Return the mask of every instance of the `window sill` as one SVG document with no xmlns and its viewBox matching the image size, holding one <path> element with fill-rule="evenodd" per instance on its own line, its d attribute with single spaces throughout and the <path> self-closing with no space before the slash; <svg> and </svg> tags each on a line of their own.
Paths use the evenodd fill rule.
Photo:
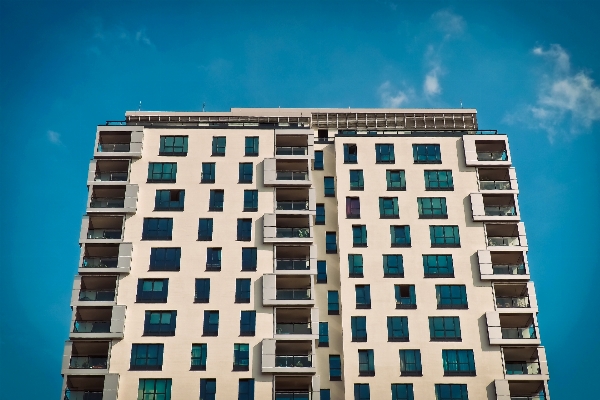
<svg viewBox="0 0 600 400">
<path fill-rule="evenodd" d="M 347 219 L 360 219 L 360 215 L 347 215 Z"/>
<path fill-rule="evenodd" d="M 438 304 L 437 307 L 438 310 L 449 309 L 468 309 L 468 304 L 447 305 L 442 305 Z"/>
<path fill-rule="evenodd" d="M 384 273 L 383 277 L 386 278 L 404 278 L 404 274 L 403 273 L 395 274 L 388 274 Z"/>
<path fill-rule="evenodd" d="M 247 337 L 251 337 L 255 336 L 255 331 L 243 331 L 245 332 L 240 332 L 240 335 L 238 336 Z"/>
<path fill-rule="evenodd" d="M 462 342 L 462 338 L 430 338 L 430 341 L 433 342 Z"/>
<path fill-rule="evenodd" d="M 422 376 L 422 371 L 401 371 L 401 376 Z"/>
<path fill-rule="evenodd" d="M 391 161 L 376 161 L 376 164 L 395 164 L 395 160 Z"/>
<path fill-rule="evenodd" d="M 325 225 L 325 222 L 323 221 L 324 222 L 318 221 L 317 222 L 316 220 L 315 225 Z"/>
<path fill-rule="evenodd" d="M 359 376 L 375 376 L 375 372 L 373 371 L 361 371 L 360 373 L 359 371 Z"/>
<path fill-rule="evenodd" d="M 257 157 L 260 155 L 257 153 L 249 153 L 245 154 L 245 157 Z"/>
<path fill-rule="evenodd" d="M 415 304 L 396 304 L 396 309 L 417 309 L 417 305 Z"/>
<path fill-rule="evenodd" d="M 399 215 L 380 215 L 380 219 L 398 219 L 400 218 Z"/>
<path fill-rule="evenodd" d="M 214 153 L 212 154 L 211 155 L 211 156 L 216 157 L 224 157 L 225 155 L 225 153 Z"/>
<path fill-rule="evenodd" d="M 431 188 L 426 187 L 425 190 L 426 191 L 454 191 L 454 189 L 453 187 L 445 188 Z"/>
<path fill-rule="evenodd" d="M 240 180 L 239 179 L 238 184 L 251 184 L 254 183 L 250 180 Z"/>
<path fill-rule="evenodd" d="M 248 304 L 250 303 L 250 299 L 240 299 L 236 298 L 234 302 L 237 304 L 244 304 L 244 303 Z"/>
<path fill-rule="evenodd" d="M 440 160 L 426 160 L 424 161 L 414 160 L 414 164 L 442 164 L 442 161 Z"/>
<path fill-rule="evenodd" d="M 206 266 L 206 271 L 221 271 L 221 267 L 220 266 L 218 267 L 210 266 Z"/>
<path fill-rule="evenodd" d="M 190 367 L 190 371 L 206 371 L 206 366 L 204 365 L 193 365 Z"/>
<path fill-rule="evenodd" d="M 350 191 L 364 191 L 364 187 L 350 187 Z"/>
<path fill-rule="evenodd" d="M 218 336 L 218 332 L 203 332 L 202 336 L 214 337 Z"/>
<path fill-rule="evenodd" d="M 212 241 L 212 237 L 208 238 L 210 237 L 201 237 L 203 238 L 198 238 L 197 241 Z"/>
<path fill-rule="evenodd" d="M 210 180 L 206 179 L 207 180 L 201 180 L 200 183 L 203 184 L 210 184 L 215 183 L 215 180 L 214 179 Z"/>
<path fill-rule="evenodd" d="M 202 298 L 200 299 L 196 299 L 195 298 L 194 303 L 201 304 L 205 304 L 209 303 L 209 299 L 207 297 L 206 299 Z"/>
<path fill-rule="evenodd" d="M 245 208 L 244 207 L 243 212 L 257 212 L 258 210 L 258 208 Z"/>
<path fill-rule="evenodd" d="M 391 247 L 404 247 L 408 248 L 412 246 L 411 245 L 410 243 L 393 243 L 392 242 Z"/>
<path fill-rule="evenodd" d="M 455 244 L 449 243 L 448 244 L 444 243 L 440 243 L 436 244 L 431 244 L 431 247 L 434 248 L 460 248 L 461 246 L 459 242 L 459 244 Z"/>
<path fill-rule="evenodd" d="M 366 243 L 353 243 L 353 247 L 368 247 Z"/>
<path fill-rule="evenodd" d="M 335 197 L 335 194 L 324 194 L 324 197 Z"/>
<path fill-rule="evenodd" d="M 160 150 L 158 156 L 177 156 L 182 157 L 187 156 L 187 152 L 160 152 Z"/>
<path fill-rule="evenodd" d="M 344 161 L 344 164 L 356 164 L 359 162 L 355 161 Z"/>
<path fill-rule="evenodd" d="M 409 341 L 409 337 L 404 337 L 392 338 L 388 337 L 388 342 L 407 342 Z"/>
<path fill-rule="evenodd" d="M 424 278 L 453 278 L 455 277 L 454 274 L 431 274 L 425 273 L 424 276 Z"/>
<path fill-rule="evenodd" d="M 249 242 L 251 241 L 251 238 L 237 238 L 236 241 Z"/>
<path fill-rule="evenodd" d="M 367 338 L 365 337 L 363 338 L 352 338 L 351 342 L 367 342 Z"/>
<path fill-rule="evenodd" d="M 334 376 L 330 376 L 330 381 L 339 381 L 343 380 L 341 378 L 341 375 L 340 377 Z"/>
<path fill-rule="evenodd" d="M 167 303 L 167 298 L 161 299 L 141 299 L 136 297 L 136 303 L 144 303 L 148 304 L 149 303 L 158 303 L 156 304 L 163 303 Z"/>
<path fill-rule="evenodd" d="M 180 268 L 179 267 L 175 268 L 161 267 L 150 267 L 148 271 L 151 272 L 179 272 L 180 270 Z"/>
<path fill-rule="evenodd" d="M 254 266 L 252 267 L 242 267 L 241 271 L 244 272 L 256 272 L 257 268 L 258 267 Z"/>
<path fill-rule="evenodd" d="M 406 187 L 397 187 L 399 188 L 393 187 L 387 187 L 387 191 L 406 191 Z"/>
<path fill-rule="evenodd" d="M 148 337 L 157 336 L 175 336 L 175 332 L 174 331 L 172 332 L 144 332 L 142 336 Z"/>
<path fill-rule="evenodd" d="M 147 241 L 170 241 L 172 240 L 172 236 L 168 236 L 170 237 L 151 238 L 146 237 L 142 237 L 142 239 L 140 240 Z M 119 239 L 122 240 L 122 238 Z"/>
<path fill-rule="evenodd" d="M 419 215 L 419 219 L 448 219 L 448 215 Z"/>
<path fill-rule="evenodd" d="M 337 249 L 335 250 L 326 250 L 326 254 L 337 254 Z"/>
<path fill-rule="evenodd" d="M 147 179 L 147 183 L 176 183 L 176 179 L 167 179 L 163 180 L 159 179 Z"/>
<path fill-rule="evenodd" d="M 356 304 L 356 309 L 371 309 L 371 304 Z"/>
<path fill-rule="evenodd" d="M 135 366 L 130 366 L 129 371 L 162 371 L 162 365 L 151 366 L 145 365 L 147 366 L 141 365 L 133 365 Z"/>
<path fill-rule="evenodd" d="M 219 208 L 209 207 L 208 211 L 219 212 L 223 212 L 223 208 Z"/>
<path fill-rule="evenodd" d="M 328 310 L 328 315 L 339 315 L 339 310 Z"/>
<path fill-rule="evenodd" d="M 349 278 L 362 278 L 364 277 L 362 273 L 350 273 L 349 276 Z"/>
<path fill-rule="evenodd" d="M 322 167 L 318 167 L 316 166 L 315 165 L 314 170 L 324 170 L 324 168 Z"/>
<path fill-rule="evenodd" d="M 249 371 L 249 366 L 239 366 L 234 365 L 232 369 L 232 371 Z"/>
<path fill-rule="evenodd" d="M 476 376 L 476 371 L 445 371 L 444 374 L 444 376 Z"/>
<path fill-rule="evenodd" d="M 323 347 L 326 348 L 324 347 L 329 347 L 329 342 L 319 342 L 318 345 L 319 348 Z"/>
<path fill-rule="evenodd" d="M 184 209 L 183 207 L 169 208 L 157 208 L 155 207 L 153 211 L 184 211 Z"/>
</svg>

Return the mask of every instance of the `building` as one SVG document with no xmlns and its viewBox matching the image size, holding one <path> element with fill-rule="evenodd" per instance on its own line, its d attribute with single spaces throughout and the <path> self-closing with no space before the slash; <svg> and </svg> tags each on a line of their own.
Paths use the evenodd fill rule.
<svg viewBox="0 0 600 400">
<path fill-rule="evenodd" d="M 98 126 L 88 177 L 88 204 L 80 234 L 81 258 L 73 288 L 71 329 L 64 350 L 62 398 L 73 400 L 146 400 L 229 399 L 326 400 L 331 399 L 548 400 L 548 368 L 538 329 L 536 296 L 527 261 L 527 241 L 518 203 L 518 187 L 507 136 L 493 131 L 479 131 L 475 109 L 239 109 L 228 112 L 127 112 L 125 121 Z"/>
</svg>

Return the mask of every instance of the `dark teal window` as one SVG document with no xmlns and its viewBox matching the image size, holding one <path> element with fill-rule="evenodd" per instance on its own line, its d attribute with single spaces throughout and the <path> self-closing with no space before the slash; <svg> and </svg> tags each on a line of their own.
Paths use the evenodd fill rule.
<svg viewBox="0 0 600 400">
<path fill-rule="evenodd" d="M 330 380 L 333 381 L 341 381 L 341 357 L 338 355 L 330 355 L 329 358 L 329 366 Z"/>
<path fill-rule="evenodd" d="M 131 370 L 162 370 L 164 345 L 162 344 L 133 344 L 131 352 L 130 367 Z"/>
<path fill-rule="evenodd" d="M 336 232 L 326 232 L 326 253 L 337 253 L 337 237 Z"/>
<path fill-rule="evenodd" d="M 166 303 L 168 295 L 168 279 L 138 279 L 136 302 L 141 303 Z"/>
<path fill-rule="evenodd" d="M 461 333 L 459 317 L 429 317 L 430 340 L 435 341 L 461 341 Z"/>
<path fill-rule="evenodd" d="M 143 336 L 174 336 L 175 334 L 177 311 L 146 311 L 145 315 L 144 329 Z"/>
<path fill-rule="evenodd" d="M 367 340 L 366 316 L 352 316 L 351 320 L 352 342 L 366 342 Z"/>
<path fill-rule="evenodd" d="M 370 285 L 355 285 L 356 303 L 356 309 L 369 309 L 371 308 Z"/>
<path fill-rule="evenodd" d="M 259 137 L 245 137 L 245 156 L 258 156 L 259 154 Z"/>
<path fill-rule="evenodd" d="M 204 344 L 192 344 L 191 355 L 191 370 L 206 370 L 207 350 L 207 344 L 203 343 Z"/>
<path fill-rule="evenodd" d="M 391 242 L 391 247 L 411 247 L 410 226 L 406 225 L 401 226 L 397 225 L 390 226 Z"/>
<path fill-rule="evenodd" d="M 233 371 L 249 371 L 249 344 L 243 343 L 234 343 L 234 354 Z"/>
<path fill-rule="evenodd" d="M 188 136 L 160 136 L 160 142 L 159 155 L 164 156 L 183 156 L 187 155 L 188 147 Z"/>
<path fill-rule="evenodd" d="M 224 197 L 224 191 L 222 190 L 210 190 L 209 203 L 209 211 L 223 211 Z"/>
<path fill-rule="evenodd" d="M 216 400 L 216 379 L 206 379 L 202 378 L 204 379 L 200 379 L 200 400 Z"/>
<path fill-rule="evenodd" d="M 331 315 L 339 315 L 339 293 L 336 291 L 328 291 L 328 314 Z"/>
<path fill-rule="evenodd" d="M 246 247 L 242 249 L 242 271 L 256 271 L 257 265 L 257 247 Z"/>
<path fill-rule="evenodd" d="M 157 190 L 155 197 L 155 211 L 183 211 L 184 207 L 184 202 L 185 190 Z"/>
<path fill-rule="evenodd" d="M 357 131 L 355 130 L 338 130 L 338 134 L 346 136 L 352 135 L 356 135 L 357 133 Z"/>
<path fill-rule="evenodd" d="M 404 316 L 393 316 L 395 317 L 388 316 L 387 319 L 388 341 L 391 342 L 401 342 L 408 341 L 409 339 L 408 318 Z"/>
<path fill-rule="evenodd" d="M 325 205 L 323 204 L 316 204 L 316 209 L 315 224 L 318 225 L 324 225 L 325 223 Z"/>
<path fill-rule="evenodd" d="M 352 277 L 363 277 L 363 256 L 360 254 L 349 254 L 348 256 L 349 272 L 349 276 Z"/>
<path fill-rule="evenodd" d="M 416 309 L 416 304 L 415 285 L 394 285 L 395 290 L 396 308 L 399 309 Z"/>
<path fill-rule="evenodd" d="M 319 322 L 319 347 L 329 347 L 329 339 L 328 322 Z"/>
<path fill-rule="evenodd" d="M 172 379 L 139 379 L 138 392 L 137 400 L 159 399 L 164 400 L 171 400 L 171 391 Z"/>
<path fill-rule="evenodd" d="M 240 379 L 239 381 L 238 396 L 238 400 L 254 400 L 254 379 Z"/>
<path fill-rule="evenodd" d="M 414 400 L 413 384 L 391 384 L 392 396 L 392 400 Z"/>
<path fill-rule="evenodd" d="M 335 187 L 334 178 L 332 177 L 324 177 L 324 196 L 327 197 L 335 197 Z"/>
<path fill-rule="evenodd" d="M 316 282 L 319 283 L 327 283 L 327 271 L 326 260 L 318 260 L 317 263 L 317 275 Z"/>
<path fill-rule="evenodd" d="M 148 175 L 147 182 L 150 183 L 158 182 L 167 183 L 172 183 L 176 182 L 177 167 L 177 163 L 160 163 L 150 162 L 148 169 Z"/>
<path fill-rule="evenodd" d="M 213 219 L 211 218 L 200 218 L 199 221 L 198 240 L 201 241 L 212 241 L 213 229 Z"/>
<path fill-rule="evenodd" d="M 448 216 L 447 212 L 446 199 L 442 197 L 418 197 L 417 200 L 418 206 L 419 218 L 425 219 L 442 218 L 447 218 Z"/>
<path fill-rule="evenodd" d="M 235 302 L 238 303 L 250 303 L 251 279 L 243 278 L 236 279 L 236 283 Z"/>
<path fill-rule="evenodd" d="M 441 157 L 440 144 L 414 144 L 413 147 L 413 157 L 415 163 L 438 164 L 442 162 Z"/>
<path fill-rule="evenodd" d="M 460 247 L 460 239 L 459 230 L 458 226 L 452 226 L 430 226 L 430 231 L 431 247 Z"/>
<path fill-rule="evenodd" d="M 442 356 L 444 371 L 444 376 L 475 376 L 476 373 L 473 350 L 442 350 Z"/>
<path fill-rule="evenodd" d="M 353 247 L 367 247 L 367 234 L 366 225 L 353 225 L 352 227 L 353 241 Z"/>
<path fill-rule="evenodd" d="M 451 170 L 424 170 L 425 186 L 425 190 L 454 190 L 453 185 L 453 179 Z"/>
<path fill-rule="evenodd" d="M 323 165 L 323 151 L 314 151 L 314 169 L 317 170 L 323 170 L 324 166 Z"/>
<path fill-rule="evenodd" d="M 226 144 L 226 137 L 213 137 L 212 140 L 212 155 L 215 156 L 225 156 Z"/>
<path fill-rule="evenodd" d="M 397 197 L 379 197 L 379 204 L 380 218 L 399 218 L 398 199 Z"/>
<path fill-rule="evenodd" d="M 252 220 L 250 219 L 238 219 L 237 222 L 237 240 L 240 241 L 249 241 L 251 240 L 252 228 Z"/>
<path fill-rule="evenodd" d="M 331 398 L 330 389 L 321 389 L 320 392 L 320 399 L 323 400 L 331 400 Z"/>
<path fill-rule="evenodd" d="M 435 386 L 436 400 L 468 400 L 467 384 L 436 384 Z"/>
<path fill-rule="evenodd" d="M 205 336 L 218 336 L 219 318 L 219 311 L 204 311 L 203 334 Z"/>
<path fill-rule="evenodd" d="M 394 148 L 394 144 L 375 144 L 376 156 L 376 163 L 394 163 L 395 161 Z"/>
<path fill-rule="evenodd" d="M 403 256 L 398 254 L 393 254 L 389 255 L 383 255 L 383 263 L 384 277 L 388 277 L 391 278 L 396 277 L 400 278 L 404 277 L 403 260 Z"/>
<path fill-rule="evenodd" d="M 345 144 L 343 145 L 344 153 L 344 163 L 357 163 L 357 148 L 356 144 Z"/>
<path fill-rule="evenodd" d="M 142 240 L 172 240 L 173 218 L 144 218 L 143 225 Z"/>
<path fill-rule="evenodd" d="M 206 271 L 221 271 L 221 260 L 222 248 L 207 248 L 207 252 Z"/>
<path fill-rule="evenodd" d="M 258 190 L 244 190 L 244 198 L 243 211 L 249 211 L 253 212 L 258 210 Z"/>
<path fill-rule="evenodd" d="M 436 285 L 437 309 L 464 309 L 468 308 L 466 289 L 466 285 Z"/>
<path fill-rule="evenodd" d="M 180 267 L 181 248 L 151 248 L 149 270 L 152 271 L 179 271 Z"/>
<path fill-rule="evenodd" d="M 449 278 L 454 277 L 453 262 L 452 255 L 423 255 L 423 265 L 424 269 L 425 277 L 430 277 Z"/>
<path fill-rule="evenodd" d="M 253 177 L 253 163 L 239 163 L 239 183 L 252 183 Z"/>
<path fill-rule="evenodd" d="M 346 197 L 346 217 L 349 218 L 360 218 L 360 198 L 358 197 Z"/>
<path fill-rule="evenodd" d="M 420 350 L 414 349 L 407 350 L 399 350 L 400 362 L 400 368 L 401 376 L 422 376 L 422 370 L 421 357 Z"/>
<path fill-rule="evenodd" d="M 360 191 L 364 190 L 364 181 L 363 170 L 351 170 L 349 171 L 350 179 L 350 190 L 353 190 Z"/>
<path fill-rule="evenodd" d="M 386 174 L 387 190 L 390 191 L 402 191 L 406 190 L 405 170 L 386 170 Z"/>
<path fill-rule="evenodd" d="M 375 376 L 374 359 L 374 354 L 373 350 L 369 349 L 370 350 L 358 350 L 359 366 L 359 376 Z M 365 398 L 368 399 L 368 397 Z"/>
<path fill-rule="evenodd" d="M 354 384 L 354 400 L 370 400 L 370 393 L 369 384 L 362 383 L 360 384 Z M 360 359 L 360 354 L 361 354 L 359 350 L 359 361 Z M 360 375 L 366 375 L 364 374 L 360 373 L 362 374 Z"/>
<path fill-rule="evenodd" d="M 202 163 L 201 182 L 202 183 L 214 183 L 216 178 L 216 164 L 214 163 Z"/>
<path fill-rule="evenodd" d="M 249 311 L 241 311 L 240 318 L 240 336 L 254 336 L 256 327 L 256 311 L 251 310 Z"/>
<path fill-rule="evenodd" d="M 208 303 L 210 298 L 210 278 L 199 278 L 195 280 L 195 303 Z"/>
</svg>

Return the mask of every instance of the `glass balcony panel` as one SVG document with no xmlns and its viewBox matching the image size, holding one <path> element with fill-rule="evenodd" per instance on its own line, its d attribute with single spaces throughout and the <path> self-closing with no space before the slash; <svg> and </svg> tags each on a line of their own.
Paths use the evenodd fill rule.
<svg viewBox="0 0 600 400">
<path fill-rule="evenodd" d="M 285 392 L 277 391 L 279 392 L 275 392 L 275 400 L 310 400 L 310 392 Z"/>
<path fill-rule="evenodd" d="M 276 259 L 276 270 L 307 270 L 310 268 L 309 261 L 305 259 Z"/>
<path fill-rule="evenodd" d="M 480 186 L 480 190 L 510 190 L 511 186 L 510 181 L 481 181 L 479 182 Z"/>
<path fill-rule="evenodd" d="M 103 400 L 103 393 L 98 391 L 89 391 L 71 390 L 67 389 L 65 392 L 64 400 Z"/>
<path fill-rule="evenodd" d="M 312 334 L 310 323 L 276 323 L 276 334 Z"/>
<path fill-rule="evenodd" d="M 121 239 L 121 230 L 111 229 L 91 229 L 89 230 L 88 231 L 87 238 L 90 239 Z"/>
<path fill-rule="evenodd" d="M 544 400 L 546 399 L 544 394 L 538 394 L 540 395 L 526 396 L 512 396 L 511 395 L 510 400 Z"/>
<path fill-rule="evenodd" d="M 79 333 L 110 333 L 110 325 L 111 325 L 110 321 L 76 321 L 74 325 L 74 331 L 72 332 Z"/>
<path fill-rule="evenodd" d="M 129 152 L 130 150 L 130 144 L 128 143 L 118 143 L 114 144 L 104 143 L 100 143 L 98 146 L 98 152 Z"/>
<path fill-rule="evenodd" d="M 312 357 L 309 355 L 287 355 L 281 356 L 275 355 L 275 367 L 284 367 L 288 368 L 299 367 L 312 367 Z"/>
<path fill-rule="evenodd" d="M 505 274 L 512 275 L 526 275 L 525 264 L 496 264 L 492 266 L 493 274 L 501 275 Z"/>
<path fill-rule="evenodd" d="M 279 210 L 287 210 L 304 211 L 309 209 L 309 205 L 308 201 L 303 200 L 301 201 L 277 201 L 276 205 L 276 209 Z"/>
<path fill-rule="evenodd" d="M 310 289 L 276 289 L 276 300 L 307 300 L 311 299 L 311 293 Z"/>
<path fill-rule="evenodd" d="M 528 327 L 508 328 L 501 328 L 502 338 L 505 339 L 537 339 L 536 331 L 534 325 Z"/>
<path fill-rule="evenodd" d="M 499 152 L 477 152 L 477 160 L 480 161 L 507 161 L 507 155 L 506 151 L 501 151 Z"/>
<path fill-rule="evenodd" d="M 306 238 L 310 237 L 309 232 L 310 234 L 309 228 L 276 228 L 276 237 L 281 238 Z"/>
<path fill-rule="evenodd" d="M 276 171 L 276 179 L 279 180 L 308 180 L 308 172 L 304 171 Z"/>
<path fill-rule="evenodd" d="M 124 208 L 124 198 L 92 198 L 90 204 L 90 208 Z"/>
<path fill-rule="evenodd" d="M 528 296 L 520 296 L 518 297 L 496 297 L 496 303 L 497 307 L 502 308 L 526 308 L 530 307 L 529 300 Z"/>
<path fill-rule="evenodd" d="M 506 375 L 537 375 L 541 373 L 539 363 L 535 362 L 506 362 Z"/>
<path fill-rule="evenodd" d="M 70 360 L 70 367 L 68 368 L 75 369 L 107 369 L 107 357 L 87 356 L 72 356 Z"/>
<path fill-rule="evenodd" d="M 514 206 L 484 206 L 484 212 L 486 216 L 515 216 L 516 214 L 516 210 Z"/>
<path fill-rule="evenodd" d="M 118 257 L 84 257 L 82 267 L 85 268 L 117 268 L 118 264 Z"/>
<path fill-rule="evenodd" d="M 115 290 L 81 290 L 79 294 L 79 301 L 114 301 L 115 294 Z"/>
<path fill-rule="evenodd" d="M 520 242 L 519 237 L 488 237 L 488 246 L 519 246 Z"/>
<path fill-rule="evenodd" d="M 108 172 L 96 172 L 95 175 L 95 181 L 127 181 L 128 179 L 128 174 L 127 172 L 115 171 L 110 171 Z"/>
<path fill-rule="evenodd" d="M 276 149 L 276 155 L 304 155 L 308 154 L 308 147 L 306 146 L 277 146 Z"/>
</svg>

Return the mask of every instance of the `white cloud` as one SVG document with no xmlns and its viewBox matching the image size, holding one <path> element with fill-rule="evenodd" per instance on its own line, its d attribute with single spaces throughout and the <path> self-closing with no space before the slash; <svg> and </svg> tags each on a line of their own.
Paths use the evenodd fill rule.
<svg viewBox="0 0 600 400">
<path fill-rule="evenodd" d="M 463 17 L 447 9 L 443 9 L 438 11 L 431 16 L 431 19 L 439 30 L 446 34 L 445 38 L 447 39 L 453 36 L 458 36 L 462 34 L 466 28 L 466 24 Z"/>
<path fill-rule="evenodd" d="M 101 48 L 127 45 L 132 46 L 145 46 L 155 48 L 154 44 L 148 36 L 145 28 L 141 28 L 135 31 L 129 30 L 121 26 L 113 26 L 108 28 L 104 26 L 102 20 L 98 19 L 93 21 L 93 25 L 94 33 L 92 37 L 93 43 L 88 49 L 88 53 L 95 55 L 101 55 Z"/>
<path fill-rule="evenodd" d="M 423 88 L 424 93 L 428 96 L 436 95 L 441 93 L 441 88 L 438 77 L 439 68 L 433 68 L 425 77 Z"/>
<path fill-rule="evenodd" d="M 146 30 L 144 29 L 140 29 L 142 30 L 137 31 L 135 37 L 136 42 L 141 42 L 149 46 L 153 46 L 153 44 L 147 36 L 146 34 Z"/>
<path fill-rule="evenodd" d="M 58 145 L 62 144 L 60 137 L 61 135 L 57 132 L 52 130 L 48 130 L 47 133 L 47 137 L 50 142 L 54 144 Z"/>
<path fill-rule="evenodd" d="M 380 85 L 378 90 L 380 97 L 382 107 L 387 108 L 399 108 L 405 103 L 409 101 L 409 97 L 411 94 L 411 90 L 407 91 L 395 91 L 389 81 L 387 81 Z"/>
</svg>

